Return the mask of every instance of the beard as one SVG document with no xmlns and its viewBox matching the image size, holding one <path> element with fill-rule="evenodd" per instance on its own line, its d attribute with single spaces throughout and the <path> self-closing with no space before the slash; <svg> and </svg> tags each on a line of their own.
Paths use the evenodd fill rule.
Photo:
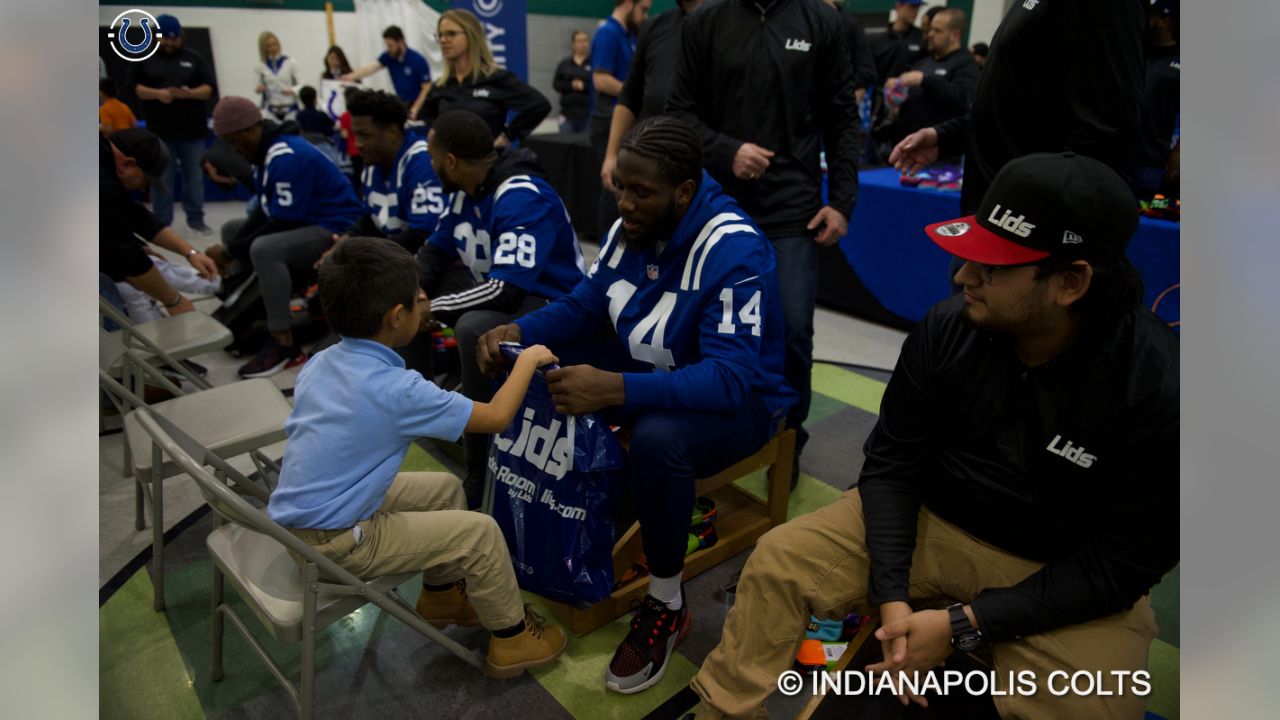
<svg viewBox="0 0 1280 720">
<path fill-rule="evenodd" d="M 1005 309 L 993 310 L 989 304 L 981 302 L 965 306 L 962 313 L 963 320 L 972 327 L 979 330 L 998 332 L 1021 332 L 1043 327 L 1049 323 L 1049 300 L 1045 295 L 1042 286 L 1038 283 L 1035 291 L 1030 292 Z"/>
<path fill-rule="evenodd" d="M 639 235 L 634 237 L 624 231 L 628 244 L 637 249 L 646 251 L 655 247 L 659 241 L 666 240 L 670 238 L 679 220 L 677 206 L 673 195 L 664 213 Z"/>
</svg>

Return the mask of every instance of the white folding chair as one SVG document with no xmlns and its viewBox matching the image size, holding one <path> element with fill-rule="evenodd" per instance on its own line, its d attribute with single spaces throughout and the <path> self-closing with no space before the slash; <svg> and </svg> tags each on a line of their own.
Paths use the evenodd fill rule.
<svg viewBox="0 0 1280 720">
<path fill-rule="evenodd" d="M 213 452 L 149 407 L 134 411 L 137 424 L 152 442 L 155 467 L 162 463 L 162 453 L 193 478 L 209 506 L 225 521 L 209 535 L 206 542 L 213 563 L 211 677 L 215 682 L 223 679 L 223 647 L 224 619 L 229 619 L 291 698 L 302 720 L 312 719 L 315 705 L 315 634 L 367 604 L 373 604 L 481 671 L 485 665 L 477 653 L 467 650 L 425 621 L 396 589 L 419 573 L 407 573 L 363 580 L 346 571 L 275 522 L 204 468 L 211 465 L 219 476 L 240 485 L 250 481 Z M 269 634 L 283 643 L 301 642 L 299 681 L 295 684 L 267 652 L 242 619 L 223 598 L 225 577 Z M 290 557 L 291 550 L 300 560 Z"/>
<path fill-rule="evenodd" d="M 110 370 L 118 364 L 139 369 L 145 375 L 174 394 L 174 398 L 150 405 L 151 409 L 183 427 L 202 443 L 226 457 L 249 453 L 263 480 L 270 487 L 273 477 L 278 476 L 279 465 L 261 453 L 259 449 L 286 439 L 284 423 L 292 409 L 288 400 L 269 379 L 247 380 L 188 394 L 104 330 L 100 331 L 99 380 L 102 388 L 121 414 L 131 470 L 135 480 L 135 522 L 138 530 L 145 529 L 144 502 L 150 499 L 153 542 L 155 609 L 164 609 L 163 539 L 163 479 L 182 472 L 173 463 L 154 465 L 150 438 L 137 427 L 136 409 L 146 407 L 146 403 L 114 377 Z M 269 492 L 254 484 L 241 489 L 265 499 Z"/>
</svg>

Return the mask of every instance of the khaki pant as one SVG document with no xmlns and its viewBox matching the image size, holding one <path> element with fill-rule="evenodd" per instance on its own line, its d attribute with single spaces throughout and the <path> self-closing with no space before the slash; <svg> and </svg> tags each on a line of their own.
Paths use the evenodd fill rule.
<svg viewBox="0 0 1280 720">
<path fill-rule="evenodd" d="M 720 644 L 709 654 L 691 685 L 704 702 L 698 716 L 750 718 L 775 689 L 779 675 L 790 668 L 804 634 L 810 612 L 821 618 L 841 618 L 850 612 L 875 611 L 867 605 L 868 562 L 861 496 L 855 488 L 830 505 L 778 527 L 763 536 L 742 570 L 734 606 L 727 616 Z M 1005 688 L 1009 672 L 1034 671 L 1038 694 L 993 697 L 1003 718 L 1142 718 L 1146 698 L 1132 694 L 1129 682 L 1124 695 L 1054 696 L 1048 692 L 1050 672 L 1103 671 L 1104 687 L 1118 689 L 1110 670 L 1145 670 L 1149 646 L 1157 632 L 1148 597 L 1144 597 L 1130 609 L 1104 618 L 992 646 L 996 674 Z M 945 595 L 967 603 L 984 587 L 1012 586 L 1042 566 L 978 540 L 924 508 L 918 518 L 917 540 L 910 576 L 911 598 Z"/>
<path fill-rule="evenodd" d="M 397 474 L 381 507 L 368 519 L 357 523 L 361 536 L 357 544 L 354 530 L 329 531 L 296 529 L 290 531 L 340 566 L 361 578 L 422 571 L 425 584 L 446 585 L 465 577 L 468 597 L 484 626 L 492 631 L 511 627 L 524 620 L 523 602 L 503 535 L 491 516 L 467 510 L 461 481 L 451 474 L 431 472 L 409 472 Z"/>
</svg>

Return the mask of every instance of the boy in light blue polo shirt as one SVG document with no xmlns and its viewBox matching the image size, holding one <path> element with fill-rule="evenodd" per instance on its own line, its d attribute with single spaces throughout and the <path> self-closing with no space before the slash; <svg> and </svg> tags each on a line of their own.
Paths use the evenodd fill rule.
<svg viewBox="0 0 1280 720">
<path fill-rule="evenodd" d="M 409 343 L 429 314 L 429 301 L 418 285 L 418 263 L 404 248 L 384 238 L 353 238 L 340 243 L 319 267 L 319 290 L 324 313 L 342 341 L 310 358 L 297 378 L 294 409 L 284 425 L 289 439 L 279 483 L 268 504 L 268 515 L 337 564 L 361 578 L 422 570 L 424 586 L 417 604 L 418 613 L 437 626 L 482 624 L 492 632 L 485 669 L 492 677 L 514 677 L 527 668 L 551 663 L 562 653 L 568 640 L 561 627 L 548 627 L 522 600 L 502 532 L 490 516 L 467 511 L 461 480 L 446 473 L 398 473 L 412 439 L 426 436 L 456 441 L 464 431 L 496 433 L 510 425 L 537 367 L 557 360 L 543 345 L 522 352 L 509 378 L 490 403 L 473 402 L 460 394 L 443 390 L 409 369 L 393 348 Z"/>
</svg>

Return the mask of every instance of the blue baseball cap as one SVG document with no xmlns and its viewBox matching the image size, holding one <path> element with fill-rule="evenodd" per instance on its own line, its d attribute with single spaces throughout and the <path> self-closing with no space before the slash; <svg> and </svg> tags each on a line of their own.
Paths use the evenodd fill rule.
<svg viewBox="0 0 1280 720">
<path fill-rule="evenodd" d="M 896 1 L 906 5 L 919 6 L 924 4 L 924 0 L 898 0 Z"/>
<path fill-rule="evenodd" d="M 162 14 L 156 18 L 157 24 L 157 30 L 161 33 L 163 37 L 170 38 L 181 37 L 182 29 L 180 22 L 175 16 L 167 14 Z"/>
</svg>

